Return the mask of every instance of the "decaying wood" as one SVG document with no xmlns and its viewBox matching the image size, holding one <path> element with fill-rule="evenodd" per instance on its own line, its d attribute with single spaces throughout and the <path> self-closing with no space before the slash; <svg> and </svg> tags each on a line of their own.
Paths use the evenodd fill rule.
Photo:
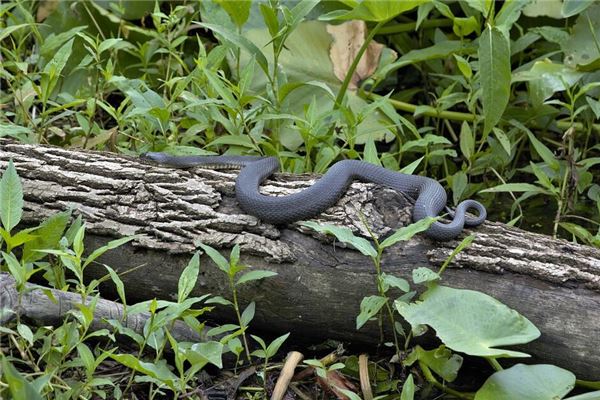
<svg viewBox="0 0 600 400">
<path fill-rule="evenodd" d="M 94 248 L 115 237 L 140 233 L 140 239 L 104 256 L 101 261 L 122 272 L 141 266 L 123 277 L 130 301 L 155 297 L 169 299 L 176 298 L 178 277 L 195 250 L 194 242 L 202 242 L 222 249 L 226 255 L 234 244 L 240 244 L 243 263 L 253 267 L 275 271 L 277 276 L 240 287 L 241 304 L 257 301 L 257 311 L 253 326 L 278 333 L 293 332 L 290 340 L 335 338 L 375 344 L 379 339 L 377 324 L 369 324 L 359 331 L 354 330 L 361 298 L 375 293 L 374 272 L 370 261 L 355 251 L 309 231 L 297 224 L 273 226 L 243 213 L 237 206 L 234 194 L 234 181 L 238 171 L 176 170 L 145 164 L 139 160 L 105 153 L 82 152 L 42 146 L 32 146 L 0 142 L 0 167 L 4 168 L 9 159 L 13 160 L 23 181 L 26 202 L 25 222 L 33 224 L 58 211 L 71 208 L 84 217 L 87 225 L 87 247 Z M 600 379 L 600 250 L 527 232 L 490 221 L 473 231 L 478 236 L 472 245 L 457 257 L 443 276 L 443 283 L 450 286 L 478 290 L 493 296 L 528 317 L 543 332 L 540 339 L 519 348 L 540 359 L 572 370 L 583 378 Z M 362 221 L 366 221 L 377 235 L 385 235 L 410 221 L 411 202 L 399 193 L 371 184 L 354 183 L 339 203 L 318 217 L 317 221 L 351 227 L 356 234 L 368 235 Z M 420 236 L 387 249 L 383 259 L 383 271 L 407 278 L 416 266 L 438 268 L 456 246 L 456 241 L 441 243 Z M 193 296 L 208 293 L 229 296 L 227 278 L 203 256 L 200 276 Z M 311 177 L 282 174 L 264 184 L 263 192 L 280 196 L 311 185 Z M 217 320 L 232 320 L 231 310 L 219 307 L 210 315 Z M 103 267 L 91 267 L 87 272 L 96 277 L 105 274 Z M 110 293 L 111 287 L 107 285 L 104 293 Z"/>
</svg>

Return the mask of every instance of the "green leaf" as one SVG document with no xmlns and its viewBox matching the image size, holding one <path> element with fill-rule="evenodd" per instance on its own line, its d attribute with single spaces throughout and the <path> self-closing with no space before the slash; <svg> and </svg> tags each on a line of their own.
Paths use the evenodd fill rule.
<svg viewBox="0 0 600 400">
<path fill-rule="evenodd" d="M 539 166 L 534 163 L 530 161 L 530 166 L 533 172 L 536 176 L 538 179 L 538 183 L 542 185 L 545 188 L 554 193 L 558 194 L 559 190 L 552 184 L 552 182 L 549 177 Z"/>
<path fill-rule="evenodd" d="M 575 396 L 566 398 L 563 400 L 599 400 L 600 398 L 600 391 L 593 391 L 595 392 L 590 392 Z"/>
<path fill-rule="evenodd" d="M 563 0 L 563 3 L 561 11 L 562 17 L 567 18 L 579 14 L 585 10 L 594 3 L 594 0 Z"/>
<path fill-rule="evenodd" d="M 210 30 L 222 36 L 226 40 L 242 48 L 253 56 L 266 75 L 269 75 L 269 68 L 267 59 L 260 49 L 253 43 L 245 37 L 233 32 L 231 32 L 222 26 L 197 22 L 197 25 Z"/>
<path fill-rule="evenodd" d="M 451 181 L 451 185 L 453 194 L 453 201 L 455 205 L 459 203 L 467 187 L 468 183 L 468 179 L 467 174 L 463 171 L 457 171 L 452 177 Z"/>
<path fill-rule="evenodd" d="M 25 283 L 26 283 L 28 278 L 26 269 L 16 258 L 12 253 L 7 253 L 3 252 L 1 253 L 10 273 L 15 280 L 17 284 L 17 288 L 20 290 Z"/>
<path fill-rule="evenodd" d="M 359 329 L 374 316 L 376 315 L 387 302 L 387 297 L 378 296 L 372 295 L 374 296 L 368 296 L 363 298 L 360 305 L 360 313 L 356 319 L 356 329 Z"/>
<path fill-rule="evenodd" d="M 199 260 L 199 252 L 196 252 L 182 272 L 178 282 L 178 302 L 184 301 L 189 295 L 194 288 L 196 284 L 199 272 L 200 261 Z"/>
<path fill-rule="evenodd" d="M 372 137 L 365 142 L 364 155 L 364 161 L 381 167 L 381 161 L 380 161 L 377 149 L 375 145 L 375 142 Z"/>
<path fill-rule="evenodd" d="M 87 257 L 83 266 L 84 268 L 99 257 L 109 250 L 111 250 L 121 246 L 139 237 L 139 235 L 133 235 L 135 236 L 130 236 L 110 241 L 109 243 L 95 250 Z"/>
<path fill-rule="evenodd" d="M 479 46 L 479 55 L 480 71 L 479 75 L 482 89 L 482 102 L 484 118 L 484 134 L 488 134 L 500 119 L 508 103 L 510 92 L 511 75 L 510 58 L 509 40 L 500 29 L 488 25 L 480 37 Z"/>
<path fill-rule="evenodd" d="M 213 0 L 218 4 L 227 12 L 231 19 L 238 28 L 240 28 L 245 24 L 248 19 L 252 2 L 251 0 L 238 0 L 234 1 L 228 0 Z"/>
<path fill-rule="evenodd" d="M 278 275 L 276 272 L 265 270 L 253 270 L 244 274 L 237 280 L 236 285 L 242 284 L 243 283 L 266 278 Z"/>
<path fill-rule="evenodd" d="M 421 157 L 419 158 L 408 165 L 399 170 L 400 173 L 409 174 L 413 174 L 416 169 L 420 164 L 424 158 L 425 157 Z"/>
<path fill-rule="evenodd" d="M 433 350 L 424 350 L 421 346 L 417 345 L 402 364 L 408 366 L 412 365 L 417 361 L 424 364 L 447 382 L 452 382 L 457 378 L 458 372 L 462 365 L 463 359 L 460 355 L 454 354 L 443 345 Z"/>
<path fill-rule="evenodd" d="M 453 54 L 454 57 L 457 63 L 458 68 L 465 78 L 470 79 L 471 79 L 472 75 L 473 75 L 471 67 L 469 63 L 466 59 L 459 55 L 455 54 Z"/>
<path fill-rule="evenodd" d="M 527 130 L 526 132 L 532 145 L 533 145 L 536 151 L 549 167 L 556 171 L 560 170 L 560 165 L 557 158 L 554 155 L 551 150 L 535 137 L 531 131 Z"/>
<path fill-rule="evenodd" d="M 348 227 L 340 227 L 332 225 L 323 225 L 310 221 L 301 222 L 301 225 L 311 228 L 317 232 L 334 235 L 341 242 L 350 244 L 364 255 L 373 258 L 377 257 L 377 252 L 369 242 L 365 239 L 360 237 L 356 237 Z"/>
<path fill-rule="evenodd" d="M 107 270 L 108 271 L 111 278 L 111 280 L 114 284 L 122 304 L 127 304 L 125 290 L 123 282 L 120 278 L 119 276 L 114 269 L 107 265 L 103 265 Z"/>
<path fill-rule="evenodd" d="M 217 266 L 218 268 L 224 272 L 229 273 L 230 269 L 230 263 L 215 249 L 210 246 L 200 243 L 195 243 L 202 248 L 202 249 L 211 259 Z"/>
<path fill-rule="evenodd" d="M 492 9 L 493 0 L 466 0 L 466 3 L 472 8 L 480 12 L 483 16 L 487 18 L 488 14 Z"/>
<path fill-rule="evenodd" d="M 469 124 L 466 121 L 461 124 L 460 139 L 460 148 L 462 153 L 466 160 L 470 160 L 473 155 L 475 151 L 475 139 Z"/>
<path fill-rule="evenodd" d="M 131 354 L 111 354 L 110 357 L 121 364 L 133 370 L 159 380 L 173 390 L 175 390 L 175 383 L 179 378 L 170 371 L 166 362 L 164 359 L 154 363 L 141 361 L 138 357 Z"/>
<path fill-rule="evenodd" d="M 512 146 L 509 138 L 508 137 L 501 129 L 494 127 L 493 132 L 496 137 L 504 150 L 508 156 L 510 156 L 512 151 Z"/>
<path fill-rule="evenodd" d="M 402 387 L 402 391 L 400 396 L 400 400 L 414 400 L 415 390 L 414 378 L 413 378 L 412 374 L 409 374 Z"/>
<path fill-rule="evenodd" d="M 267 348 L 266 353 L 269 358 L 273 357 L 278 351 L 281 346 L 285 341 L 289 337 L 290 333 L 287 333 L 277 338 L 271 342 Z"/>
<path fill-rule="evenodd" d="M 8 385 L 9 390 L 13 400 L 41 400 L 43 399 L 39 392 L 35 388 L 25 377 L 23 377 L 6 358 L 7 357 L 2 356 L 2 375 L 3 379 Z"/>
<path fill-rule="evenodd" d="M 35 231 L 36 236 L 35 239 L 26 243 L 23 249 L 23 262 L 31 262 L 36 261 L 42 258 L 45 254 L 35 251 L 39 249 L 54 249 L 58 248 L 59 242 L 65 230 L 71 216 L 71 212 L 69 210 L 53 215 L 44 221 Z"/>
<path fill-rule="evenodd" d="M 396 276 L 384 273 L 382 273 L 382 280 L 384 284 L 388 287 L 394 287 L 399 289 L 404 292 L 408 292 L 410 290 L 410 286 L 408 282 L 404 279 Z"/>
<path fill-rule="evenodd" d="M 22 186 L 13 163 L 11 159 L 0 180 L 0 219 L 5 230 L 9 232 L 20 222 L 22 216 L 23 202 L 23 195 Z"/>
<path fill-rule="evenodd" d="M 255 303 L 251 302 L 244 310 L 241 315 L 241 320 L 240 322 L 242 327 L 247 327 L 254 317 L 255 313 Z"/>
<path fill-rule="evenodd" d="M 598 24 L 600 17 L 600 7 L 597 3 L 580 14 L 572 28 L 569 38 L 561 47 L 564 53 L 564 61 L 567 66 L 580 71 L 593 71 L 599 68 L 600 54 L 600 50 L 598 41 L 600 37 L 600 24 Z M 570 5 L 563 3 L 563 13 L 566 8 L 570 8 Z M 572 10 L 577 9 L 574 6 Z M 574 2 L 570 2 L 572 6 Z"/>
<path fill-rule="evenodd" d="M 417 284 L 436 281 L 440 279 L 440 275 L 437 273 L 426 267 L 418 267 L 412 271 L 412 278 L 414 283 Z"/>
<path fill-rule="evenodd" d="M 532 400 L 561 399 L 575 387 L 575 375 L 568 371 L 553 365 L 540 364 L 532 365 L 517 364 L 510 368 L 504 370 L 498 371 L 488 378 L 481 388 L 477 392 L 475 396 L 475 400 Z"/>
<path fill-rule="evenodd" d="M 203 366 L 210 363 L 219 368 L 223 368 L 222 361 L 222 357 L 224 345 L 222 343 L 213 341 L 202 343 L 195 343 L 190 349 L 186 351 L 186 357 L 193 365 L 199 364 Z"/>
<path fill-rule="evenodd" d="M 503 346 L 527 343 L 540 336 L 540 332 L 529 320 L 492 297 L 477 291 L 456 289 L 447 287 L 434 285 L 424 292 L 419 302 L 409 304 L 396 301 L 395 305 L 401 315 L 414 327 L 421 325 L 428 325 L 434 329 L 437 335 L 445 345 L 455 351 L 465 353 L 469 355 L 485 357 L 528 357 L 525 353 L 502 349 L 497 347 Z"/>
<path fill-rule="evenodd" d="M 389 20 L 430 0 L 412 0 L 392 1 L 370 0 L 364 0 L 356 4 L 355 8 L 349 11 L 342 11 L 338 10 L 321 16 L 320 20 L 343 20 L 360 19 L 366 21 L 372 21 L 377 22 Z"/>
<path fill-rule="evenodd" d="M 552 193 L 545 189 L 535 185 L 527 183 L 509 183 L 507 184 L 503 184 L 490 188 L 481 191 L 481 193 L 485 193 L 510 192 L 530 192 L 535 193 L 546 194 L 550 195 Z"/>
<path fill-rule="evenodd" d="M 383 249 L 393 245 L 400 241 L 405 241 L 409 240 L 417 234 L 426 231 L 438 218 L 431 217 L 427 217 L 405 227 L 399 229 L 390 236 L 380 243 L 380 247 Z"/>
</svg>

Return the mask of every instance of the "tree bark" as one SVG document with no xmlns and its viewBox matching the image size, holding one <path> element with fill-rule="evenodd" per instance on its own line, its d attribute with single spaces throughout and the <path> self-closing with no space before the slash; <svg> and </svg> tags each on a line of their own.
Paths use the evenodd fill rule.
<svg viewBox="0 0 600 400">
<path fill-rule="evenodd" d="M 86 220 L 86 248 L 93 249 L 116 237 L 139 234 L 139 239 L 105 255 L 101 260 L 121 273 L 142 266 L 122 276 L 130 302 L 154 297 L 172 299 L 176 296 L 179 276 L 196 249 L 194 243 L 201 242 L 220 249 L 226 256 L 235 243 L 240 245 L 243 264 L 278 272 L 275 277 L 242 285 L 238 296 L 242 306 L 256 300 L 257 309 L 253 327 L 279 333 L 292 332 L 291 340 L 332 338 L 374 344 L 380 340 L 377 323 L 369 323 L 359 331 L 354 328 L 361 298 L 376 293 L 374 268 L 369 260 L 356 251 L 306 229 L 297 223 L 281 226 L 266 224 L 240 210 L 235 199 L 234 186 L 237 170 L 176 170 L 143 163 L 138 159 L 105 153 L 76 151 L 44 146 L 32 146 L 0 141 L 0 166 L 3 170 L 12 158 L 24 185 L 25 206 L 24 223 L 34 224 L 59 211 L 72 208 Z M 600 379 L 600 250 L 520 230 L 500 223 L 488 222 L 466 233 L 476 233 L 473 244 L 457 256 L 443 275 L 443 285 L 478 290 L 493 296 L 530 319 L 542 332 L 540 339 L 518 348 L 540 360 L 570 369 L 583 379 Z M 364 220 L 376 235 L 385 235 L 410 222 L 411 201 L 400 193 L 371 184 L 355 182 L 336 205 L 314 219 L 319 222 L 349 227 L 358 235 L 369 237 Z M 439 267 L 459 242 L 436 242 L 420 235 L 407 242 L 401 242 L 385 251 L 382 264 L 384 272 L 409 279 L 415 266 Z M 192 295 L 209 293 L 230 297 L 227 278 L 203 255 L 198 283 Z M 260 189 L 271 196 L 285 194 L 311 185 L 314 176 L 278 174 Z M 231 321 L 233 314 L 228 308 L 218 308 L 210 314 L 217 321 Z M 107 273 L 100 264 L 86 270 L 93 278 Z M 108 284 L 103 289 L 105 295 L 111 295 L 113 289 Z"/>
</svg>

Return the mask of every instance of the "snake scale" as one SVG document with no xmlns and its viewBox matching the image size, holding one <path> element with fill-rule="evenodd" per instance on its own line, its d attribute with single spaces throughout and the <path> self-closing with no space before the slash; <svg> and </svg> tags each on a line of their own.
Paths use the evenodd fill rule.
<svg viewBox="0 0 600 400">
<path fill-rule="evenodd" d="M 351 182 L 357 180 L 379 184 L 404 193 L 414 199 L 413 222 L 428 217 L 436 217 L 446 207 L 447 197 L 446 192 L 439 182 L 427 177 L 404 174 L 386 169 L 366 162 L 354 160 L 342 160 L 331 166 L 327 172 L 311 186 L 299 192 L 283 196 L 271 196 L 260 194 L 259 189 L 262 182 L 280 169 L 279 160 L 273 157 L 237 156 L 175 156 L 158 152 L 149 152 L 142 155 L 143 159 L 176 168 L 191 168 L 197 166 L 207 168 L 241 168 L 235 187 L 236 197 L 242 209 L 266 222 L 280 224 L 311 218 L 335 204 L 342 196 Z M 453 239 L 460 234 L 464 226 L 477 226 L 484 222 L 487 214 L 484 206 L 475 200 L 465 200 L 458 205 L 453 213 L 453 220 L 448 223 L 435 221 L 425 233 L 431 238 L 442 241 Z M 478 213 L 476 218 L 466 214 L 467 209 L 473 209 Z"/>
</svg>

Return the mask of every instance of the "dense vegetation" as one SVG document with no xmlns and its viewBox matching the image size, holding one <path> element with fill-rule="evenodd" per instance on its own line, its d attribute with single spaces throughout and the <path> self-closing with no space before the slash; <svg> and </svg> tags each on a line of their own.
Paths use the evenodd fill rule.
<svg viewBox="0 0 600 400">
<path fill-rule="evenodd" d="M 236 1 L 172 2 L 95 0 L 66 2 L 8 1 L 0 5 L 0 136 L 27 142 L 118 152 L 133 155 L 148 151 L 165 151 L 175 154 L 240 154 L 277 156 L 286 172 L 323 172 L 339 159 L 360 159 L 395 170 L 434 177 L 447 186 L 452 204 L 471 197 L 486 203 L 492 219 L 600 247 L 600 82 L 600 6 L 590 1 L 503 1 L 474 0 L 454 2 L 416 0 L 399 2 Z M 233 300 L 211 299 L 236 309 L 239 324 L 219 331 L 230 336 L 200 345 L 178 344 L 166 332 L 171 321 L 205 313 L 209 308 L 193 309 L 207 298 L 187 299 L 199 267 L 196 255 L 182 276 L 178 302 L 151 302 L 140 305 L 160 317 L 141 336 L 128 331 L 140 354 L 152 353 L 144 362 L 112 344 L 90 345 L 90 308 L 84 305 L 58 328 L 33 328 L 20 321 L 13 327 L 2 327 L 2 376 L 0 394 L 11 393 L 14 398 L 92 398 L 120 398 L 201 395 L 191 389 L 198 372 L 210 363 L 220 366 L 223 351 L 265 363 L 258 386 L 247 389 L 245 398 L 263 398 L 268 390 L 269 363 L 287 336 L 280 337 L 269 346 L 256 336 L 259 349 L 250 355 L 246 331 L 254 313 L 254 304 L 243 307 L 235 301 L 235 286 L 251 280 L 268 278 L 268 271 L 254 271 L 240 279 L 239 249 L 233 249 L 229 261 L 205 245 L 203 249 L 231 279 Z M 563 398 L 575 384 L 575 376 L 554 366 L 517 366 L 504 370 L 496 358 L 520 356 L 517 352 L 477 346 L 491 334 L 518 337 L 511 344 L 530 342 L 540 334 L 530 322 L 481 293 L 470 292 L 461 313 L 500 308 L 495 322 L 501 326 L 521 325 L 517 331 L 492 332 L 472 327 L 472 341 L 461 347 L 443 318 L 428 321 L 420 317 L 419 307 L 434 309 L 457 293 L 436 283 L 442 271 L 416 270 L 412 282 L 427 286 L 427 301 L 412 303 L 408 281 L 383 274 L 379 264 L 382 249 L 425 229 L 425 220 L 376 245 L 333 227 L 311 226 L 352 244 L 371 260 L 378 272 L 377 295 L 365 298 L 357 322 L 357 329 L 383 309 L 383 321 L 396 323 L 397 312 L 414 326 L 432 325 L 446 346 L 427 350 L 409 345 L 413 333 L 404 333 L 398 323 L 392 349 L 412 349 L 403 366 L 418 366 L 422 374 L 401 376 L 371 366 L 380 383 L 375 391 L 384 398 L 426 398 L 440 390 L 448 396 L 481 399 L 516 398 L 510 386 L 520 379 L 532 388 L 522 399 Z M 40 270 L 52 288 L 71 288 L 84 297 L 97 295 L 97 283 L 84 284 L 83 269 L 101 253 L 130 239 L 121 240 L 87 256 L 82 248 L 86 225 L 63 212 L 35 229 L 14 231 L 21 217 L 22 195 L 16 171 L 9 165 L 0 184 L 3 269 L 11 272 L 22 291 L 30 277 Z M 497 371 L 476 394 L 456 391 L 445 384 L 456 379 L 463 358 L 449 349 L 486 359 Z M 341 370 L 355 376 L 358 362 L 350 357 L 343 365 L 311 361 L 323 386 L 340 386 L 346 381 L 324 384 Z M 98 367 L 110 359 L 129 369 L 113 377 L 98 372 Z M 394 302 L 385 296 L 390 285 L 408 293 Z M 175 352 L 169 368 L 163 354 L 168 344 Z M 348 385 L 338 398 L 357 398 Z M 344 51 L 330 51 L 333 34 Z M 330 27 L 353 19 L 346 31 Z M 365 25 L 369 28 L 364 41 L 359 33 Z M 110 278 L 119 283 L 119 276 L 109 270 Z M 115 321 L 114 331 L 127 331 Z"/>
</svg>

